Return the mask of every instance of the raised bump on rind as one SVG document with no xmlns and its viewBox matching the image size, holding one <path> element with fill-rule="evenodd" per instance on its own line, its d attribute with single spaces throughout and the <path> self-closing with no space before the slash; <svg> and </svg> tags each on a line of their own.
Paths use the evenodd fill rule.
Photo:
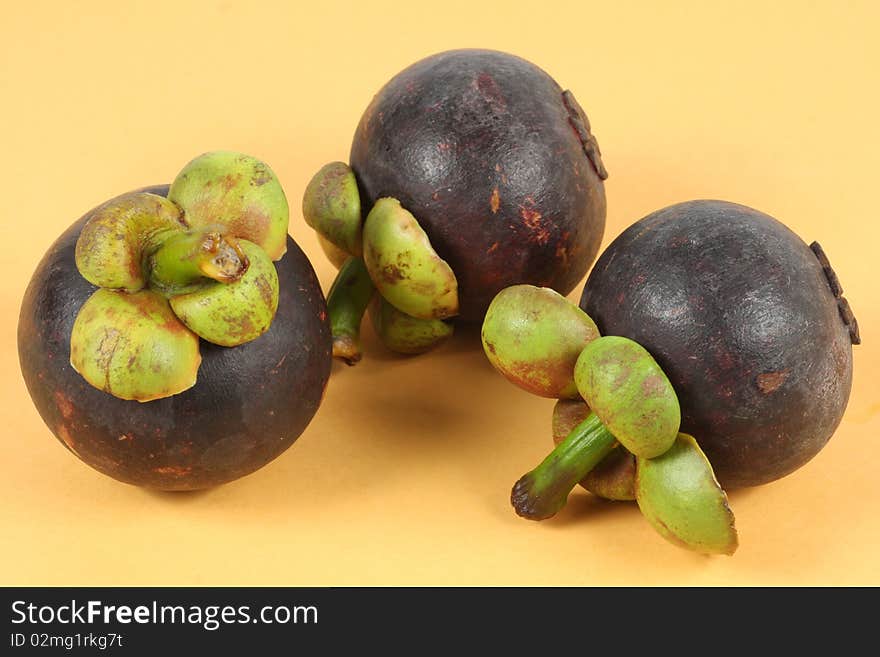
<svg viewBox="0 0 880 657">
<path fill-rule="evenodd" d="M 562 94 L 564 104 L 569 116 L 569 122 L 578 136 L 584 152 L 600 179 L 604 180 L 608 178 L 608 173 L 601 158 L 601 152 L 596 138 L 592 135 L 589 121 L 586 114 L 570 90 L 565 90 Z"/>
<path fill-rule="evenodd" d="M 847 299 L 843 295 L 843 289 L 838 277 L 833 269 L 827 256 L 819 243 L 815 241 L 810 244 L 810 248 L 819 262 L 822 268 L 830 289 L 836 300 L 840 317 L 844 324 L 848 330 L 852 344 L 856 345 L 861 343 L 858 323 L 855 317 Z"/>
</svg>

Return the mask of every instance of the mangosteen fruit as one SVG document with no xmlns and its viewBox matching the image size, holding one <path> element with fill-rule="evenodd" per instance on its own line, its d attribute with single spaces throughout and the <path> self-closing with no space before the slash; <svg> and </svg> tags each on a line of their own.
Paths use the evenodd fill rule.
<svg viewBox="0 0 880 657">
<path fill-rule="evenodd" d="M 325 301 L 310 261 L 287 234 L 288 205 L 276 175 L 265 163 L 240 153 L 214 152 L 193 159 L 169 185 L 146 188 L 118 196 L 86 213 L 57 239 L 38 265 L 23 298 L 18 328 L 19 359 L 27 388 L 45 424 L 66 447 L 88 465 L 122 482 L 164 490 L 190 490 L 211 487 L 247 475 L 277 457 L 298 438 L 317 410 L 330 373 L 331 341 Z"/>
<path fill-rule="evenodd" d="M 566 294 L 584 277 L 599 248 L 604 229 L 606 206 L 603 181 L 607 176 L 588 118 L 570 91 L 563 90 L 547 73 L 528 61 L 500 51 L 466 49 L 439 53 L 417 62 L 393 77 L 375 96 L 356 127 L 348 164 L 336 161 L 323 167 L 307 186 L 302 203 L 305 221 L 318 232 L 325 252 L 339 266 L 345 257 L 363 258 L 367 267 L 359 274 L 373 282 L 375 293 L 396 309 L 419 345 L 379 335 L 389 348 L 418 354 L 449 336 L 452 321 L 481 321 L 493 297 L 505 287 L 524 283 L 547 287 Z M 334 343 L 334 355 L 351 364 L 360 358 L 357 317 L 347 315 L 341 337 Z M 362 289 L 366 285 L 335 286 L 330 296 Z"/>
<path fill-rule="evenodd" d="M 665 371 L 681 403 L 681 430 L 695 437 L 724 489 L 760 485 L 789 474 L 813 458 L 827 442 L 843 417 L 852 384 L 852 345 L 859 342 L 858 326 L 837 278 L 818 243 L 809 246 L 778 220 L 746 206 L 715 200 L 696 200 L 671 206 L 651 214 L 627 228 L 602 254 L 587 280 L 579 305 L 596 323 L 602 335 L 627 336 L 645 347 Z"/>
</svg>

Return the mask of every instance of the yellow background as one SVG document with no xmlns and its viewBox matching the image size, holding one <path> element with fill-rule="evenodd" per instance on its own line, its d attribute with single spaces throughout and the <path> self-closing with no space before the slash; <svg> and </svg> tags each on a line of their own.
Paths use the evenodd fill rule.
<svg viewBox="0 0 880 657">
<path fill-rule="evenodd" d="M 880 45 L 877 3 L 557 2 L 231 2 L 4 2 L 0 22 L 0 267 L 1 451 L 0 468 L 0 584 L 131 584 L 386 585 L 421 584 L 683 585 L 880 584 L 880 519 L 877 488 L 880 409 L 877 279 Z M 387 355 L 367 329 L 365 362 L 352 370 L 336 364 L 322 409 L 297 444 L 252 476 L 205 493 L 164 495 L 117 483 L 80 463 L 55 440 L 34 410 L 19 374 L 15 332 L 20 301 L 29 276 L 46 248 L 69 223 L 107 197 L 146 184 L 169 181 L 188 159 L 209 149 L 234 149 L 260 156 L 278 172 L 292 205 L 291 233 L 312 258 L 325 290 L 334 275 L 298 211 L 304 185 L 323 162 L 347 158 L 352 131 L 371 97 L 390 76 L 422 56 L 454 47 L 486 47 L 510 51 L 535 62 L 573 91 L 589 115 L 609 170 L 606 244 L 634 220 L 673 202 L 710 196 L 744 203 L 776 216 L 808 241 L 822 241 L 861 323 L 864 345 L 855 348 L 855 382 L 848 412 L 832 441 L 812 462 L 780 482 L 731 494 L 742 544 L 735 557 L 704 558 L 672 546 L 656 535 L 633 506 L 598 503 L 580 490 L 556 519 L 535 524 L 516 518 L 507 501 L 511 484 L 550 450 L 550 401 L 530 396 L 499 377 L 482 356 L 475 331 L 464 331 L 436 353 L 411 360 Z"/>
</svg>

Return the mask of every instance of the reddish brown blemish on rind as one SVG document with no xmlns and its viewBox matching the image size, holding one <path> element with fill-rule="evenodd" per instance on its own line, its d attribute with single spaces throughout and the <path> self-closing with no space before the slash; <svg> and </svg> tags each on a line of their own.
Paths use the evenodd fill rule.
<svg viewBox="0 0 880 657">
<path fill-rule="evenodd" d="M 74 410 L 73 405 L 69 398 L 64 395 L 61 391 L 55 391 L 54 396 L 58 408 L 64 418 L 68 420 L 72 417 Z"/>
<path fill-rule="evenodd" d="M 542 215 L 539 211 L 520 206 L 520 213 L 526 226 L 531 232 L 530 240 L 539 244 L 546 244 L 550 238 L 550 232 L 542 223 Z"/>
<path fill-rule="evenodd" d="M 789 371 L 780 371 L 776 372 L 769 372 L 760 374 L 756 378 L 756 384 L 763 394 L 769 394 L 774 392 L 782 385 L 789 375 Z"/>
<path fill-rule="evenodd" d="M 500 205 L 500 196 L 499 191 L 497 187 L 495 187 L 491 195 L 490 200 L 490 205 L 492 213 L 495 214 L 498 212 Z"/>
<path fill-rule="evenodd" d="M 563 266 L 567 265 L 569 259 L 568 250 L 564 243 L 559 243 L 556 248 L 555 253 L 556 258 L 560 260 L 563 264 Z"/>
<path fill-rule="evenodd" d="M 506 101 L 496 82 L 490 74 L 484 72 L 479 74 L 475 81 L 475 86 L 486 101 L 497 106 L 502 109 L 506 108 Z"/>
<path fill-rule="evenodd" d="M 277 374 L 277 373 L 289 354 L 290 353 L 285 353 L 272 369 L 271 372 L 273 374 Z"/>
<path fill-rule="evenodd" d="M 192 467 L 186 466 L 187 467 L 177 466 L 164 466 L 162 467 L 154 468 L 153 471 L 158 474 L 165 475 L 170 475 L 180 477 L 188 475 L 192 472 Z"/>
</svg>

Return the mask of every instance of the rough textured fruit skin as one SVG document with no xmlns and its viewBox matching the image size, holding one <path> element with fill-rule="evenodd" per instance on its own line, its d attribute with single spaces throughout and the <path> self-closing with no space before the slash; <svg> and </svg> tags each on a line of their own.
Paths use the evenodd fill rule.
<svg viewBox="0 0 880 657">
<path fill-rule="evenodd" d="M 625 230 L 599 258 L 585 286 L 580 305 L 594 319 L 603 335 L 622 335 L 641 343 L 654 357 L 672 382 L 680 401 L 682 414 L 681 430 L 693 435 L 706 453 L 724 489 L 763 484 L 782 477 L 806 463 L 825 445 L 844 414 L 852 382 L 851 336 L 839 313 L 836 298 L 814 253 L 797 235 L 772 217 L 741 205 L 710 199 L 677 204 L 651 214 Z"/>
<path fill-rule="evenodd" d="M 449 263 L 458 279 L 462 321 L 479 321 L 494 296 L 505 287 L 522 282 L 552 288 L 566 295 L 582 279 L 597 253 L 604 229 L 606 204 L 600 170 L 604 174 L 594 141 L 582 140 L 585 124 L 556 82 L 534 64 L 508 54 L 483 50 L 447 51 L 419 61 L 395 76 L 379 91 L 363 115 L 353 139 L 350 161 L 360 184 L 365 215 L 378 197 L 395 197 L 416 217 L 438 254 Z M 586 155 L 590 147 L 594 161 Z"/>
<path fill-rule="evenodd" d="M 276 457 L 292 444 L 310 422 L 320 403 L 331 370 L 331 341 L 324 298 L 310 262 L 294 242 L 288 238 L 286 255 L 275 264 L 281 284 L 279 307 L 270 330 L 256 340 L 231 349 L 201 342 L 202 361 L 196 385 L 180 394 L 144 403 L 118 399 L 91 386 L 69 365 L 71 327 L 81 305 L 96 288 L 80 276 L 74 264 L 74 248 L 85 219 L 80 219 L 59 237 L 40 262 L 25 293 L 18 326 L 19 357 L 25 383 L 39 413 L 54 435 L 81 459 L 103 473 L 127 483 L 165 490 L 190 490 L 213 486 L 250 474 Z M 144 190 L 164 195 L 167 185 Z"/>
</svg>

